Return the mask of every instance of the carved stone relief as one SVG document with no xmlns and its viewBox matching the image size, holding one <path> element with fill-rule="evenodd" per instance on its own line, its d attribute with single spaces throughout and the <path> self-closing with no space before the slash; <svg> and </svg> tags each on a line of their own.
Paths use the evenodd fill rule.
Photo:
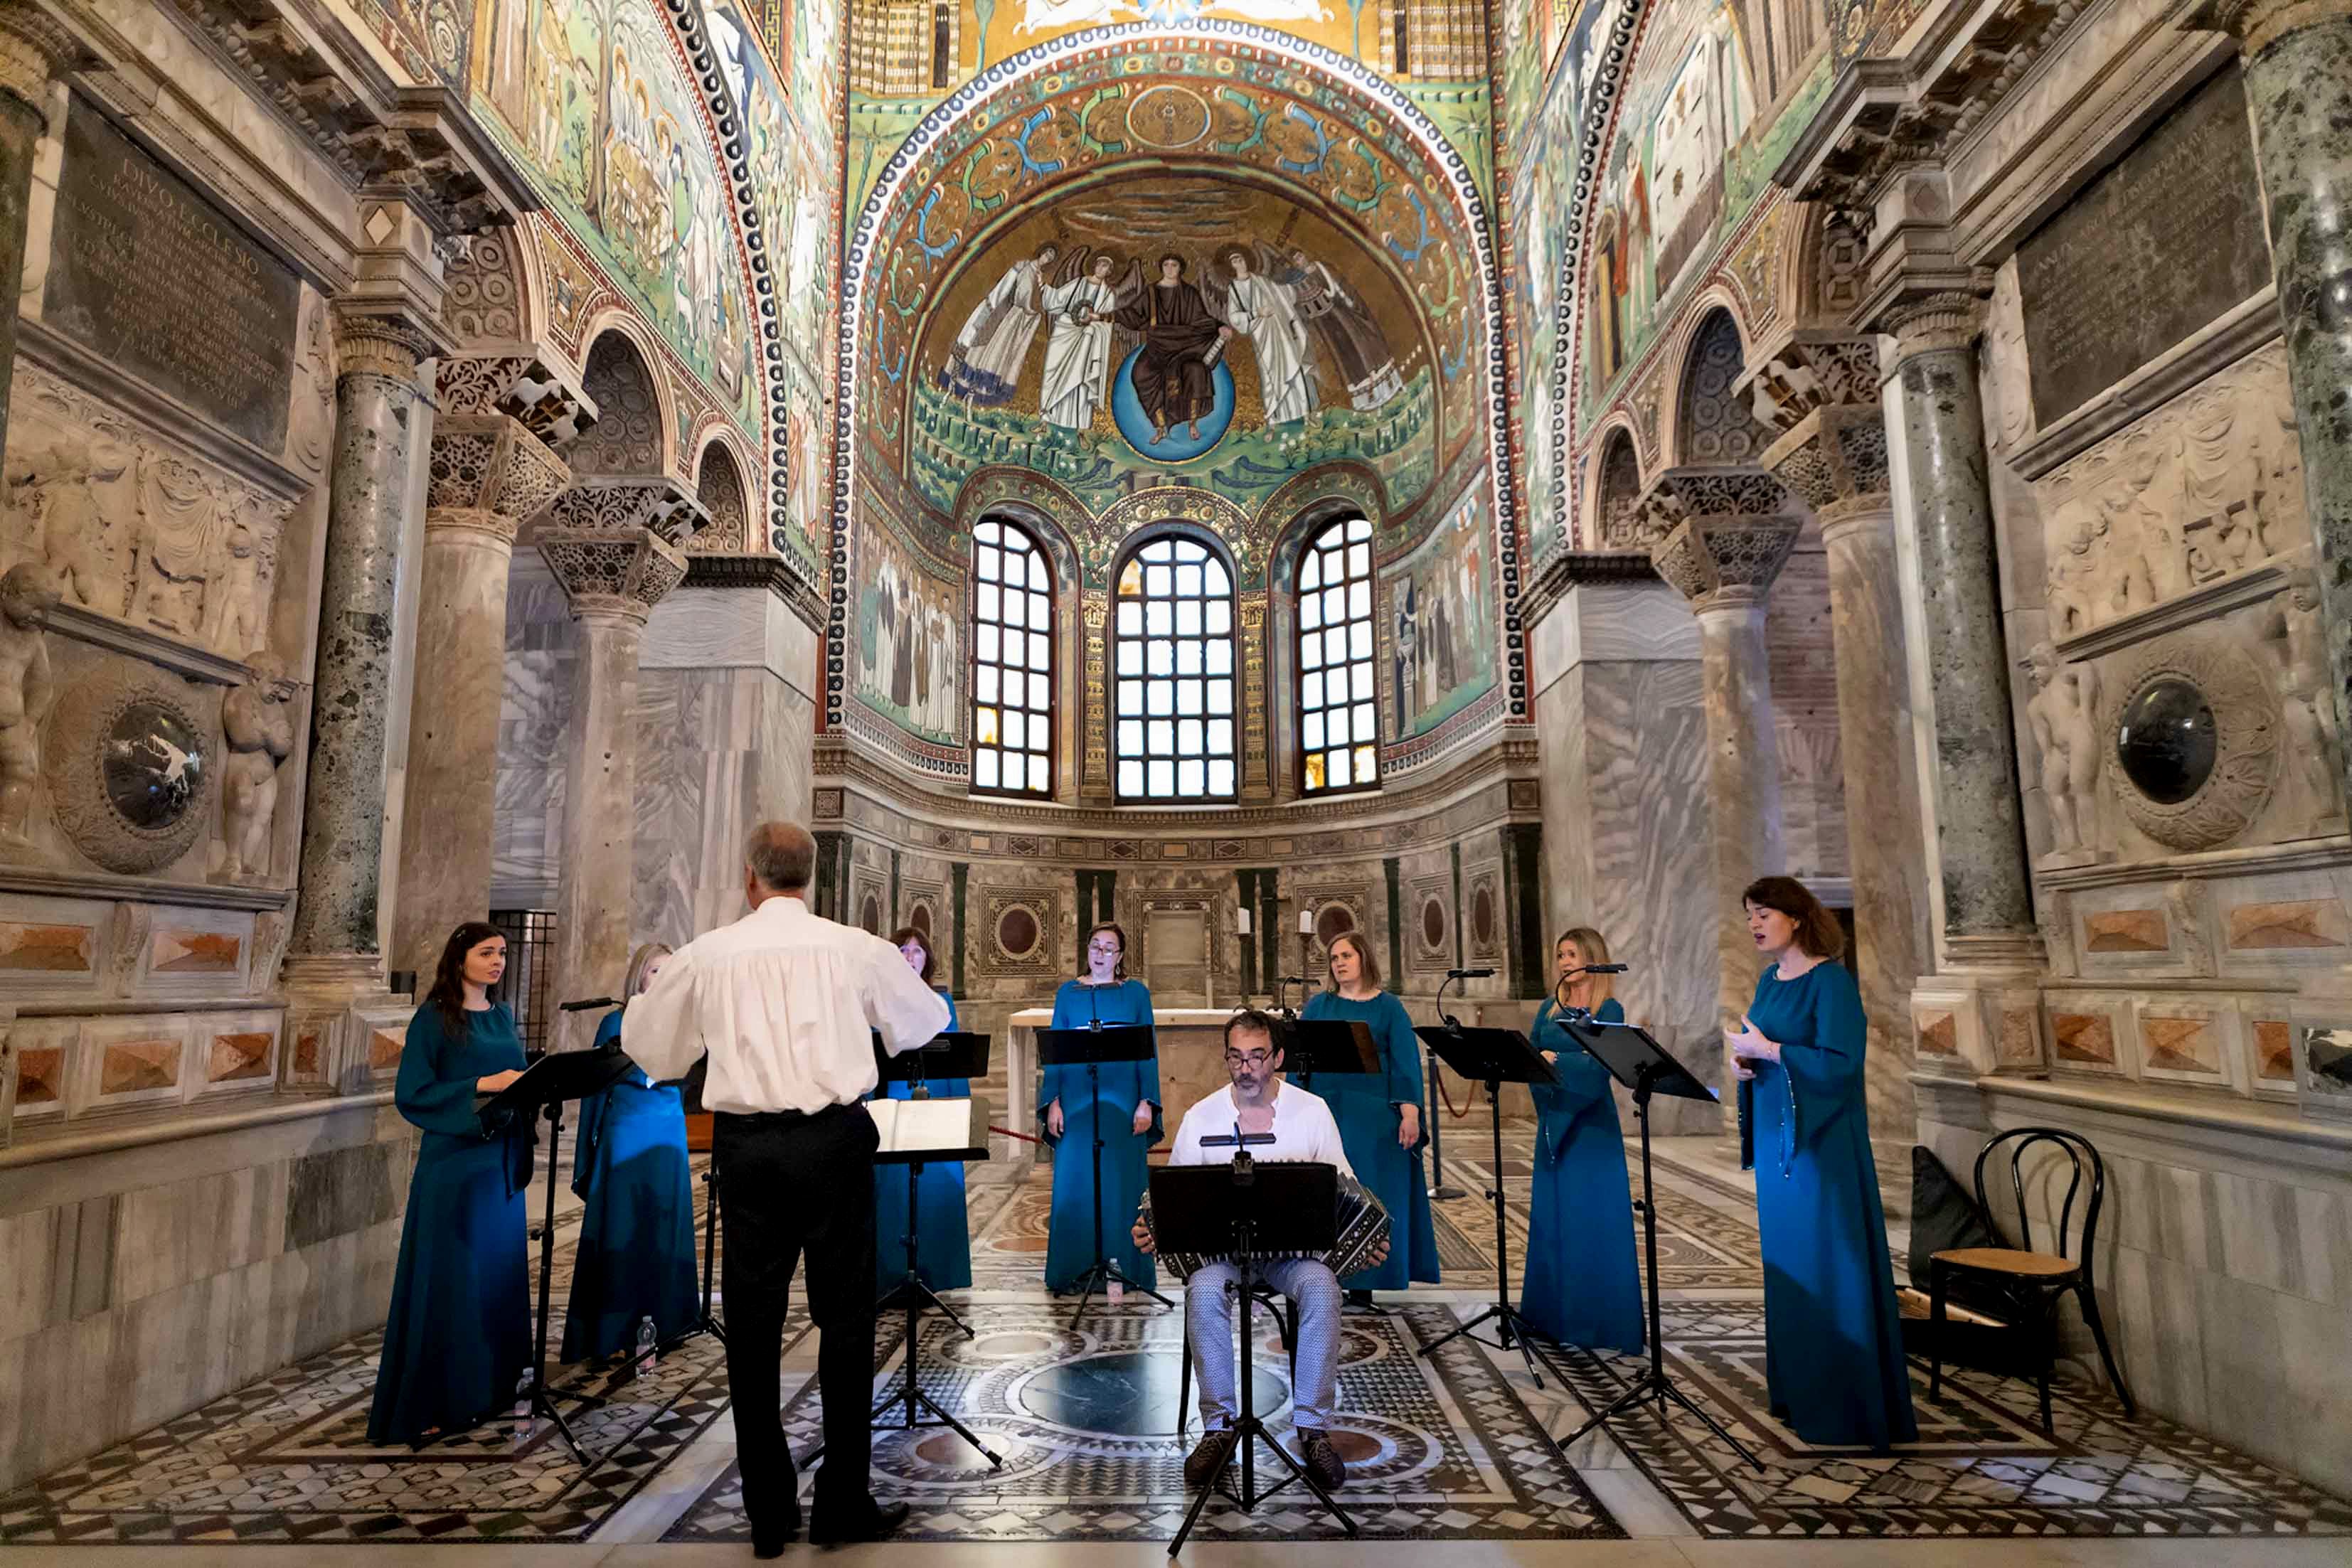
<svg viewBox="0 0 2352 1568">
<path fill-rule="evenodd" d="M 2263 672 L 2247 654 L 2213 635 L 2190 632 L 2163 637 L 2134 653 L 2105 685 L 2113 696 L 2100 729 L 2105 746 L 2114 753 L 2116 797 L 2132 824 L 2155 841 L 2179 851 L 2200 851 L 2226 843 L 2242 834 L 2264 810 L 2281 772 L 2281 706 Z M 2137 767 L 2139 730 L 2189 737 L 2187 742 L 2167 741 L 2184 756 L 2177 767 Z"/>
<path fill-rule="evenodd" d="M 2092 665 L 2062 664 L 2048 643 L 2036 644 L 2024 663 L 2034 692 L 2026 707 L 2039 762 L 2039 785 L 2050 827 L 2049 852 L 2056 858 L 2098 849 L 2097 789 L 2105 751 L 2097 727 L 2098 672 Z"/>
<path fill-rule="evenodd" d="M 2264 638 L 2278 665 L 2279 692 L 2285 741 L 2300 812 L 2306 822 L 2340 821 L 2345 815 L 2341 791 L 2341 738 L 2331 695 L 2317 587 L 2307 574 L 2271 602 Z"/>
<path fill-rule="evenodd" d="M 288 504 L 145 434 L 105 405 L 34 366 L 19 363 L 8 434 L 5 508 L 0 510 L 0 565 L 38 561 L 52 574 L 63 601 L 236 660 L 262 642 Z"/>
<path fill-rule="evenodd" d="M 40 567 L 23 561 L 0 577 L 0 843 L 13 848 L 29 845 L 27 826 L 41 764 L 41 726 L 55 695 L 52 673 L 45 641 L 44 620 L 58 600 Z"/>
<path fill-rule="evenodd" d="M 2053 635 L 2061 642 L 2294 549 L 2308 539 L 2301 463 L 2281 345 L 2273 343 L 2047 475 L 2033 488 L 2046 519 L 2047 592 Z"/>
<path fill-rule="evenodd" d="M 261 650 L 249 656 L 250 680 L 223 699 L 222 720 L 226 750 L 222 824 L 223 857 L 217 874 L 223 882 L 267 881 L 270 871 L 271 831 L 278 801 L 279 768 L 292 749 L 295 737 L 290 703 L 295 688 L 277 656 Z"/>
</svg>

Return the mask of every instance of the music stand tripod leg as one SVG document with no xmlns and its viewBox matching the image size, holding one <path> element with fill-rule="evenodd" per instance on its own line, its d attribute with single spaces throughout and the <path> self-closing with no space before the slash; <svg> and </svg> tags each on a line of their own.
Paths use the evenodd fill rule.
<svg viewBox="0 0 2352 1568">
<path fill-rule="evenodd" d="M 546 1190 L 541 1230 L 537 1311 L 529 1406 L 534 1417 L 551 1420 L 576 1461 L 585 1466 L 589 1461 L 568 1421 L 555 1406 L 547 1387 L 547 1347 L 551 1284 L 551 1253 L 562 1130 L 561 1101 L 550 1101 L 545 1113 L 550 1127 Z"/>
</svg>

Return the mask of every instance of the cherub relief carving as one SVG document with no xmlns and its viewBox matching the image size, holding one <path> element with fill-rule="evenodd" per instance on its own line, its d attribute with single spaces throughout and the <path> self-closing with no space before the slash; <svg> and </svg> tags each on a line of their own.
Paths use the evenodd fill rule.
<svg viewBox="0 0 2352 1568">
<path fill-rule="evenodd" d="M 293 747 L 295 731 L 289 705 L 294 690 L 282 662 L 265 649 L 247 655 L 248 680 L 224 698 L 222 719 L 227 756 L 224 778 L 223 829 L 226 852 L 219 875 L 226 881 L 265 878 L 269 872 L 271 831 L 278 789 L 278 770 Z"/>
<path fill-rule="evenodd" d="M 2095 825 L 2097 779 L 2102 758 L 2095 732 L 2096 674 L 2088 664 L 2062 665 L 2049 643 L 2036 644 L 2023 663 L 2036 691 L 2028 704 L 2028 716 L 2039 756 L 2040 779 L 2051 822 L 2053 852 L 2063 854 L 2084 849 Z"/>
<path fill-rule="evenodd" d="M 2280 667 L 2279 688 L 2291 763 L 2302 783 L 2315 819 L 2339 813 L 2341 754 L 2336 714 L 2331 695 L 2316 585 L 2306 576 L 2273 601 L 2263 635 L 2274 643 Z"/>
<path fill-rule="evenodd" d="M 58 593 L 42 566 L 24 561 L 0 576 L 0 842 L 22 846 L 29 843 L 26 829 L 40 765 L 39 726 L 54 696 L 51 665 L 46 649 L 44 627 L 47 612 L 58 602 Z"/>
<path fill-rule="evenodd" d="M 41 557 L 54 578 L 61 600 L 107 614 L 122 614 L 125 596 L 124 548 L 138 528 L 141 511 L 140 454 L 122 444 L 100 437 L 84 444 L 56 443 L 34 447 L 6 465 L 9 499 L 24 536 L 39 538 Z"/>
</svg>

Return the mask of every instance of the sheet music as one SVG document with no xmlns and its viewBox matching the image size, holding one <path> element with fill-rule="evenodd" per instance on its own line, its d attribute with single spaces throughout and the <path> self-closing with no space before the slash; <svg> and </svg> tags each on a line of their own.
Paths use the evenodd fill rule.
<svg viewBox="0 0 2352 1568">
<path fill-rule="evenodd" d="M 955 1150 L 970 1145 L 971 1101 L 965 1097 L 921 1100 L 875 1099 L 865 1103 L 877 1127 L 880 1152 L 907 1153 L 930 1149 Z"/>
</svg>

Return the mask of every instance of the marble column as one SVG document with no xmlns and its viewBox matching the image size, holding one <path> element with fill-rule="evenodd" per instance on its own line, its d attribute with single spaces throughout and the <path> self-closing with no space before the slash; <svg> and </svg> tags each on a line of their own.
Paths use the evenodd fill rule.
<svg viewBox="0 0 2352 1568">
<path fill-rule="evenodd" d="M 0 300 L 8 304 L 0 313 L 0 444 L 5 444 L 18 314 L 16 304 L 22 290 L 31 193 L 37 143 L 45 129 L 49 89 L 58 76 L 81 51 L 68 32 L 49 15 L 24 0 L 0 2 Z"/>
<path fill-rule="evenodd" d="M 1885 424 L 1877 396 L 1874 346 L 1864 339 L 1841 350 L 1857 371 L 1838 402 L 1791 390 L 1777 403 L 1784 434 L 1764 454 L 1763 464 L 1814 508 L 1827 556 L 1856 942 L 1852 956 L 1869 1026 L 1865 1092 L 1873 1136 L 1892 1143 L 1911 1141 L 1916 1124 L 1908 1009 L 1912 988 L 1929 963 L 1925 837 L 1912 737 L 1912 714 Z M 1779 383 L 1821 389 L 1831 378 L 1817 375 Z M 1801 349 L 1788 359 L 1811 358 Z"/>
<path fill-rule="evenodd" d="M 377 909 L 383 823 L 387 711 L 393 672 L 398 559 L 405 521 L 423 497 L 415 493 L 415 444 L 430 436 L 432 407 L 416 381 L 420 364 L 436 348 L 425 329 L 401 314 L 356 311 L 340 317 L 336 336 L 339 364 L 311 727 L 306 777 L 298 897 L 284 969 L 289 987 L 342 986 L 355 991 L 380 989 L 383 982 Z"/>
<path fill-rule="evenodd" d="M 667 479 L 584 479 L 557 497 L 534 538 L 580 628 L 581 646 L 574 665 L 566 738 L 553 978 L 557 1000 L 619 994 L 634 937 L 631 926 L 635 831 L 635 737 L 634 723 L 639 661 L 648 613 L 686 575 L 686 557 L 678 547 L 694 517 L 688 495 Z M 574 1049 L 590 1044 L 598 1014 L 561 1014 L 551 1049 Z"/>
<path fill-rule="evenodd" d="M 1895 340 L 1892 395 L 1896 401 L 1924 629 L 1923 664 L 1931 672 L 1933 788 L 1944 953 L 1952 960 L 2016 961 L 2039 952 L 2029 879 L 1981 405 L 1972 347 L 1983 323 L 1983 303 L 1972 294 L 1954 291 L 1906 299 L 1887 310 L 1878 325 Z"/>
<path fill-rule="evenodd" d="M 440 361 L 420 580 L 416 655 L 391 966 L 429 977 L 446 936 L 460 922 L 487 915 L 491 873 L 499 722 L 503 696 L 507 588 L 517 530 L 571 483 L 571 470 L 551 444 L 576 432 L 585 417 L 580 392 L 534 355 L 467 355 Z"/>
<path fill-rule="evenodd" d="M 2222 30 L 2238 38 L 2262 178 L 2311 527 L 2320 566 L 2317 576 L 2339 734 L 2352 735 L 2352 0 L 2210 0 L 2190 24 Z"/>
<path fill-rule="evenodd" d="M 1707 735 L 1707 785 L 1714 856 L 1718 1009 L 1736 1019 L 1751 1000 L 1759 964 L 1745 927 L 1739 895 L 1756 877 L 1786 871 L 1779 756 L 1770 685 L 1766 596 L 1801 531 L 1801 517 L 1782 484 L 1757 468 L 1690 468 L 1666 469 L 1641 503 L 1647 533 L 1661 537 L 1651 551 L 1658 574 L 1690 600 L 1699 622 L 1704 706 Z M 1719 1036 L 1707 1051 L 1713 1084 L 1726 1082 Z"/>
</svg>

